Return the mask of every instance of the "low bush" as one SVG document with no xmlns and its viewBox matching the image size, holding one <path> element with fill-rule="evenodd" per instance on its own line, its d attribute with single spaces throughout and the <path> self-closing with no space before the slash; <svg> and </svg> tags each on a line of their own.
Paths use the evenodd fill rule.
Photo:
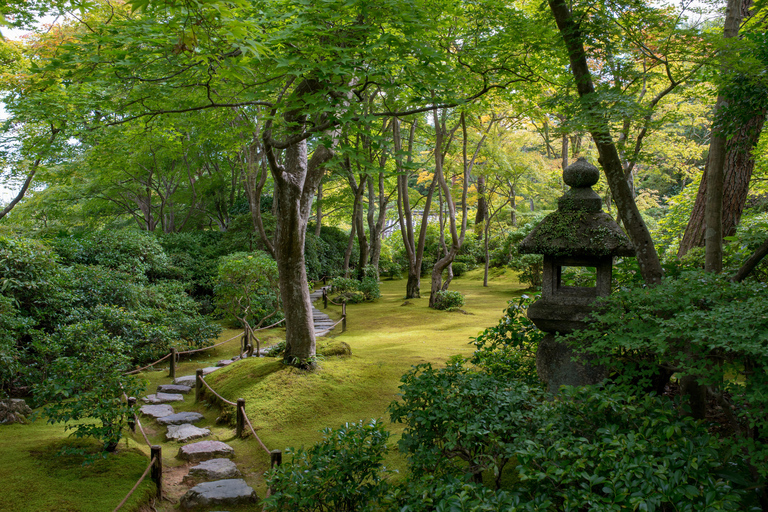
<svg viewBox="0 0 768 512">
<path fill-rule="evenodd" d="M 465 303 L 465 299 L 464 295 L 457 291 L 452 291 L 448 290 L 446 291 L 441 290 L 436 293 L 436 297 L 434 303 L 434 308 L 440 310 L 451 311 L 455 311 L 461 308 Z"/>
<path fill-rule="evenodd" d="M 292 455 L 291 461 L 276 467 L 268 473 L 267 484 L 272 491 L 271 495 L 263 501 L 265 510 L 361 512 L 378 509 L 378 505 L 388 488 L 382 463 L 387 448 L 386 443 L 389 435 L 378 421 L 373 420 L 369 423 L 348 423 L 338 429 L 323 429 L 323 440 L 308 449 L 290 449 L 286 452 Z"/>
</svg>

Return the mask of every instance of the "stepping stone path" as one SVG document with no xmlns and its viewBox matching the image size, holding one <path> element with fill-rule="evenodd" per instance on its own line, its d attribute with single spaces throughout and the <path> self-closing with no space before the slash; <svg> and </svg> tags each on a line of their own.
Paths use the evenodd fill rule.
<svg viewBox="0 0 768 512">
<path fill-rule="evenodd" d="M 163 393 L 157 392 L 159 393 L 147 395 L 146 397 L 143 397 L 143 401 L 147 403 L 154 404 L 159 404 L 178 401 L 183 401 L 184 398 L 183 395 L 174 393 Z"/>
<path fill-rule="evenodd" d="M 188 475 L 184 476 L 183 483 L 197 483 L 205 481 L 212 481 L 224 479 L 231 479 L 240 477 L 241 475 L 235 463 L 228 459 L 224 458 L 217 458 L 204 461 L 197 465 L 190 468 Z"/>
<path fill-rule="evenodd" d="M 316 337 L 321 337 L 325 336 L 329 333 L 335 322 L 326 314 L 317 309 L 313 305 L 312 309 L 313 319 L 313 323 Z M 318 290 L 310 293 L 310 300 L 313 302 L 322 298 L 322 293 L 323 287 Z M 328 286 L 323 288 L 329 288 Z"/>
<path fill-rule="evenodd" d="M 196 375 L 185 376 L 179 377 L 174 379 L 173 384 L 176 385 L 184 385 L 190 387 L 194 387 L 196 383 Z"/>
<path fill-rule="evenodd" d="M 208 436 L 212 433 L 208 428 L 200 428 L 185 422 L 184 424 L 178 425 L 169 425 L 166 436 L 166 439 L 175 441 L 186 442 Z"/>
<path fill-rule="evenodd" d="M 140 413 L 147 416 L 157 419 L 174 414 L 174 410 L 172 406 L 165 404 L 158 405 L 145 405 L 140 408 Z"/>
<path fill-rule="evenodd" d="M 234 456 L 234 449 L 225 443 L 218 441 L 202 441 L 182 446 L 179 450 L 177 457 L 181 459 L 195 462 L 202 461 L 214 458 L 229 457 Z"/>
<path fill-rule="evenodd" d="M 181 499 L 181 506 L 185 509 L 190 509 L 205 506 L 255 503 L 258 500 L 255 492 L 243 479 L 226 479 L 210 482 L 206 482 L 199 484 L 188 491 Z"/>
<path fill-rule="evenodd" d="M 201 414 L 196 412 L 182 412 L 180 413 L 172 414 L 158 418 L 157 422 L 164 425 L 172 425 L 191 424 L 201 420 L 205 417 Z"/>
<path fill-rule="evenodd" d="M 186 385 L 168 384 L 163 385 L 159 385 L 157 389 L 157 393 L 165 393 L 188 394 L 192 389 L 192 387 Z"/>
</svg>

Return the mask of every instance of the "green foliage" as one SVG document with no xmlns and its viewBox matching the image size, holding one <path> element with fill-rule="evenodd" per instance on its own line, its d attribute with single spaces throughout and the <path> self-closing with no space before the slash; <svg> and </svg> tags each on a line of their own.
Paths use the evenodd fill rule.
<svg viewBox="0 0 768 512">
<path fill-rule="evenodd" d="M 349 235 L 337 227 L 327 226 L 322 226 L 320 237 L 316 237 L 314 233 L 314 226 L 308 225 L 305 244 L 305 255 L 308 279 L 313 280 L 318 280 L 324 277 L 333 277 L 341 274 Z M 356 261 L 359 248 L 355 244 L 350 261 Z"/>
<path fill-rule="evenodd" d="M 518 278 L 521 283 L 528 284 L 531 289 L 536 289 L 541 287 L 542 283 L 543 261 L 543 256 L 536 254 L 521 254 L 516 246 L 533 230 L 542 218 L 534 215 L 528 222 L 511 232 L 503 245 L 503 253 L 508 255 L 507 266 L 519 273 Z"/>
<path fill-rule="evenodd" d="M 465 303 L 465 297 L 461 292 L 448 290 L 440 290 L 436 292 L 434 304 L 434 309 L 449 311 L 455 311 L 460 309 Z"/>
<path fill-rule="evenodd" d="M 362 422 L 345 425 L 337 429 L 323 429 L 324 439 L 308 449 L 291 449 L 287 452 L 293 455 L 292 460 L 271 470 L 267 477 L 267 484 L 272 490 L 271 495 L 263 501 L 265 510 L 324 511 L 355 512 L 375 509 L 389 486 L 383 477 L 384 470 L 382 461 L 387 449 L 386 443 L 389 436 L 379 421 L 372 420 L 367 425 Z"/>
<path fill-rule="evenodd" d="M 535 357 L 538 344 L 545 335 L 527 318 L 526 309 L 540 297 L 530 297 L 523 294 L 519 299 L 510 301 L 507 309 L 497 325 L 486 329 L 473 339 L 472 343 L 476 348 L 470 362 L 483 370 L 499 378 L 515 379 L 530 386 L 541 386 L 536 372 Z"/>
<path fill-rule="evenodd" d="M 370 265 L 365 267 L 363 280 L 359 281 L 351 278 L 339 277 L 335 278 L 331 283 L 331 292 L 337 294 L 336 300 L 341 300 L 348 303 L 354 303 L 369 302 L 381 297 L 379 283 L 375 269 Z"/>
<path fill-rule="evenodd" d="M 408 453 L 410 466 L 417 478 L 424 474 L 433 472 L 459 474 L 464 471 L 476 475 L 488 469 L 498 478 L 505 466 L 538 430 L 541 420 L 534 417 L 537 403 L 544 398 L 544 393 L 515 381 L 500 386 L 497 377 L 489 373 L 471 371 L 459 363 L 437 370 L 429 364 L 418 366 L 403 376 L 401 386 L 402 400 L 391 404 L 389 409 L 392 422 L 405 424 L 405 430 L 399 443 L 401 451 Z M 458 457 L 467 466 L 455 464 Z"/>
<path fill-rule="evenodd" d="M 704 426 L 680 414 L 666 398 L 649 395 L 636 396 L 611 387 L 565 388 L 561 400 L 543 403 L 540 408 L 546 420 L 537 434 L 517 452 L 519 491 L 527 497 L 545 496 L 561 510 L 680 510 L 696 511 L 743 510 L 744 492 L 735 491 L 719 474 L 727 469 L 717 449 L 717 440 L 708 434 Z"/>
<path fill-rule="evenodd" d="M 67 326 L 46 337 L 49 352 L 56 352 L 57 356 L 49 366 L 46 377 L 34 387 L 36 401 L 46 403 L 42 413 L 49 423 L 78 421 L 74 424 L 66 424 L 65 429 L 72 430 L 75 437 L 93 437 L 102 441 L 105 451 L 114 451 L 121 437 L 124 424 L 135 412 L 123 399 L 123 392 L 130 396 L 139 396 L 145 385 L 134 377 L 123 375 L 128 366 L 127 348 L 120 338 L 110 336 L 94 322 L 83 322 Z"/>
<path fill-rule="evenodd" d="M 91 232 L 78 236 L 70 236 L 53 240 L 54 248 L 61 257 L 63 264 L 71 264 L 98 265 L 130 274 L 139 279 L 144 278 L 152 280 L 165 276 L 170 265 L 169 258 L 156 238 L 149 233 L 129 230 L 110 230 L 99 232 Z"/>
<path fill-rule="evenodd" d="M 7 389 L 13 386 L 16 375 L 23 370 L 20 350 L 17 345 L 17 341 L 21 333 L 28 329 L 31 319 L 21 317 L 11 298 L 0 295 L 0 396 L 4 395 Z"/>
<path fill-rule="evenodd" d="M 268 318 L 273 322 L 282 319 L 278 281 L 277 263 L 266 253 L 257 251 L 253 253 L 238 252 L 221 258 L 218 269 L 218 281 L 215 287 L 215 300 L 218 310 L 227 315 L 229 319 L 252 326 L 259 325 Z"/>
<path fill-rule="evenodd" d="M 613 381 L 633 389 L 658 388 L 659 367 L 679 377 L 694 376 L 699 383 L 707 386 L 724 411 L 727 430 L 733 434 L 723 439 L 735 459 L 747 461 L 762 486 L 768 479 L 768 447 L 763 443 L 768 435 L 768 336 L 768 305 L 765 300 L 766 285 L 762 283 L 732 283 L 725 276 L 697 271 L 683 271 L 677 279 L 666 279 L 660 286 L 622 291 L 600 300 L 600 308 L 586 329 L 569 335 L 567 339 L 583 352 L 595 355 L 598 363 L 611 368 Z"/>
</svg>

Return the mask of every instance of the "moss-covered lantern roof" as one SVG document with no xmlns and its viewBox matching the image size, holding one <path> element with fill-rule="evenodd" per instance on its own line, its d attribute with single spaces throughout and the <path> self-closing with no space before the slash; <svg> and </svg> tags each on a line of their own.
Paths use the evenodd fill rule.
<svg viewBox="0 0 768 512">
<path fill-rule="evenodd" d="M 563 171 L 564 182 L 572 187 L 558 200 L 558 210 L 544 218 L 519 245 L 520 253 L 541 254 L 550 256 L 583 258 L 617 256 L 635 256 L 635 251 L 631 242 L 611 216 L 601 211 L 601 198 L 590 188 L 599 180 L 599 170 L 581 157 Z"/>
</svg>

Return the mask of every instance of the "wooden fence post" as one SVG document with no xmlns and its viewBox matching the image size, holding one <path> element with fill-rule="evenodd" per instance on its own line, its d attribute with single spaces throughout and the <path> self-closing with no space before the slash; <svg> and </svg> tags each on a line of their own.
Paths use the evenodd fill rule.
<svg viewBox="0 0 768 512">
<path fill-rule="evenodd" d="M 152 467 L 151 472 L 151 478 L 156 482 L 157 494 L 158 498 L 162 499 L 162 450 L 161 446 L 157 445 L 152 445 L 150 457 L 156 459 Z"/>
<path fill-rule="evenodd" d="M 196 369 L 195 392 L 195 402 L 199 402 L 203 384 L 202 383 L 203 373 L 203 369 Z"/>
<path fill-rule="evenodd" d="M 328 308 L 328 293 L 326 288 L 323 288 L 322 290 L 322 294 L 324 306 L 324 310 Z"/>
<path fill-rule="evenodd" d="M 131 431 L 135 433 L 135 428 L 136 424 L 135 419 L 135 415 L 132 413 L 127 422 L 128 425 L 131 430 Z M 128 404 L 131 408 L 135 405 L 137 400 L 136 397 L 128 397 L 127 402 Z"/>
<path fill-rule="evenodd" d="M 270 466 L 272 470 L 275 466 L 280 466 L 282 462 L 282 451 L 280 450 L 272 450 L 270 453 Z"/>
<path fill-rule="evenodd" d="M 343 304 L 342 302 L 342 333 L 346 331 L 347 324 L 346 303 L 345 301 Z"/>
<path fill-rule="evenodd" d="M 176 348 L 171 348 L 169 378 L 174 379 L 176 378 L 176 363 L 177 353 Z"/>
<path fill-rule="evenodd" d="M 236 437 L 240 438 L 243 437 L 243 434 L 245 423 L 244 415 L 245 399 L 239 397 L 237 400 L 236 429 Z"/>
</svg>

